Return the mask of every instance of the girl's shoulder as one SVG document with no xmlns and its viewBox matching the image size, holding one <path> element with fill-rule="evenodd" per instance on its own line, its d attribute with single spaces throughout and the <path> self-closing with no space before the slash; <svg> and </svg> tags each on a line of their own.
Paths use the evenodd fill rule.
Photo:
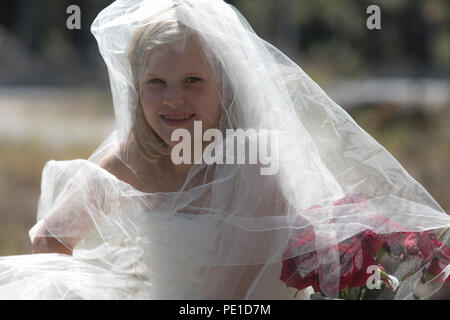
<svg viewBox="0 0 450 320">
<path fill-rule="evenodd" d="M 123 181 L 127 183 L 136 189 L 142 191 L 144 187 L 136 175 L 135 172 L 130 169 L 118 155 L 118 151 L 112 151 L 109 153 L 99 161 L 98 165 L 112 174 L 118 179 Z"/>
</svg>

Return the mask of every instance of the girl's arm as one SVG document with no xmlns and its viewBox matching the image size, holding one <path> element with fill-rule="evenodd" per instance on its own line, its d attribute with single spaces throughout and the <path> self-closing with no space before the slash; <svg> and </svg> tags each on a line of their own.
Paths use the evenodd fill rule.
<svg viewBox="0 0 450 320">
<path fill-rule="evenodd" d="M 43 234 L 44 230 L 39 231 L 42 236 L 36 236 L 32 244 L 32 254 L 43 253 L 59 253 L 63 254 L 72 255 L 72 248 L 65 245 L 57 239 L 51 236 L 47 231 L 47 235 Z"/>
<path fill-rule="evenodd" d="M 85 196 L 90 196 L 89 191 L 78 189 L 72 192 L 40 225 L 33 240 L 32 247 L 32 253 L 59 253 L 72 255 L 72 250 L 77 244 L 94 226 L 93 216 L 96 210 L 102 211 L 100 214 L 107 214 L 106 209 L 98 207 L 100 203 L 107 203 L 106 199 L 92 199 L 92 202 Z M 113 174 L 119 179 L 131 184 L 135 184 L 130 178 L 130 170 L 112 153 L 104 158 L 98 165 Z M 92 206 L 83 205 L 86 201 L 91 202 Z M 91 213 L 84 210 L 89 207 Z M 96 194 L 97 198 L 101 193 Z"/>
</svg>

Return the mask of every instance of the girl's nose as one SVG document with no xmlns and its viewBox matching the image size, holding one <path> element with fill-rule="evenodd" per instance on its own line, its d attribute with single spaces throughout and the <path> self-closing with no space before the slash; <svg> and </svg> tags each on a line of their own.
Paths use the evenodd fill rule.
<svg viewBox="0 0 450 320">
<path fill-rule="evenodd" d="M 184 100 L 184 98 L 183 93 L 181 89 L 174 86 L 169 87 L 168 85 L 164 93 L 163 103 L 168 106 L 171 107 L 175 107 L 183 104 Z"/>
</svg>

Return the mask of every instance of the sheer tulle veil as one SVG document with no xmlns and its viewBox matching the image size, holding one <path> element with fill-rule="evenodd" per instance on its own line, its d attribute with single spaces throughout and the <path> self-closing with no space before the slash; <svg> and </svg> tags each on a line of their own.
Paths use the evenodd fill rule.
<svg viewBox="0 0 450 320">
<path fill-rule="evenodd" d="M 215 225 L 213 231 L 203 233 L 197 249 L 211 254 L 194 256 L 189 260 L 193 267 L 200 267 L 206 275 L 203 298 L 271 298 L 271 277 L 279 281 L 282 261 L 317 251 L 317 256 L 310 268 L 318 268 L 321 287 L 326 294 L 333 297 L 338 296 L 340 267 L 339 244 L 367 229 L 379 235 L 433 230 L 438 234 L 450 225 L 450 218 L 426 190 L 406 172 L 398 162 L 338 105 L 293 61 L 254 32 L 244 17 L 232 6 L 221 0 L 117 0 L 99 13 L 91 28 L 108 69 L 115 114 L 115 129 L 87 160 L 51 161 L 44 168 L 37 224 L 30 232 L 31 239 L 39 235 L 39 226 L 45 222 L 48 233 L 70 246 L 70 239 L 82 239 L 73 255 L 93 259 L 114 270 L 141 270 L 139 260 L 151 254 L 147 231 L 139 231 L 149 220 L 170 222 L 174 216 L 184 215 L 196 223 Z M 255 130 L 243 140 L 243 144 L 264 138 L 267 143 L 258 147 L 276 146 L 270 157 L 277 170 L 271 174 L 260 174 L 268 163 L 197 163 L 189 171 L 180 189 L 172 192 L 138 190 L 99 166 L 104 158 L 112 154 L 134 173 L 145 187 L 147 181 L 140 173 L 138 163 L 164 152 L 164 145 L 150 128 L 146 136 L 139 138 L 136 133 L 140 109 L 139 86 L 147 56 L 173 39 L 184 45 L 195 39 L 200 45 L 218 89 L 221 107 L 218 129 L 226 136 L 227 129 Z M 410 299 L 426 265 L 418 267 L 405 262 L 392 272 L 400 278 L 407 273 L 412 274 L 396 292 L 396 299 Z M 313 230 L 314 240 L 286 250 L 292 236 L 307 229 Z M 166 28 L 170 29 L 168 40 L 153 41 L 152 37 Z M 360 197 L 365 199 L 364 206 L 349 202 L 336 202 L 346 197 Z M 98 249 L 114 243 L 115 255 L 105 255 Z M 118 265 L 117 254 L 126 254 L 129 266 Z M 227 154 L 230 143 L 226 141 L 217 150 Z M 450 274 L 450 266 L 446 265 L 440 274 L 444 276 Z M 434 293 L 440 286 L 430 280 L 429 285 Z M 121 234 L 123 243 L 118 244 L 114 234 Z M 448 234 L 439 239 L 446 243 Z M 269 132 L 269 138 L 263 136 L 263 132 Z M 96 226 L 88 230 L 87 225 Z"/>
</svg>

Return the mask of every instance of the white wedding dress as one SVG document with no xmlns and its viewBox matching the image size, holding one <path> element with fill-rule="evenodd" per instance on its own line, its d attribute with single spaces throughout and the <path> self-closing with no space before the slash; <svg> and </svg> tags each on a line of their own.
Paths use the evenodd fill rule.
<svg viewBox="0 0 450 320">
<path fill-rule="evenodd" d="M 118 207 L 116 211 L 110 212 L 106 223 L 99 225 L 74 247 L 73 256 L 61 254 L 36 254 L 0 257 L 0 299 L 186 299 L 209 299 L 205 296 L 208 284 L 206 269 L 195 265 L 208 264 L 213 257 L 213 244 L 219 221 L 209 215 L 178 212 L 172 215 L 165 212 L 145 210 L 138 201 L 134 203 L 130 201 L 127 205 Z M 295 295 L 296 289 L 286 287 L 280 279 L 281 264 L 275 264 L 270 268 L 265 268 L 263 280 L 259 279 L 258 287 L 248 299 L 292 299 Z M 136 192 L 130 185 L 117 179 L 99 167 L 89 165 L 90 169 L 97 168 L 100 175 L 107 175 L 116 182 L 117 191 L 125 193 Z M 307 299 L 311 292 L 305 290 L 296 295 L 295 299 Z M 88 162 L 82 160 L 73 160 L 74 165 L 78 162 L 84 167 Z M 39 222 L 30 232 L 31 238 L 39 226 Z"/>
</svg>

